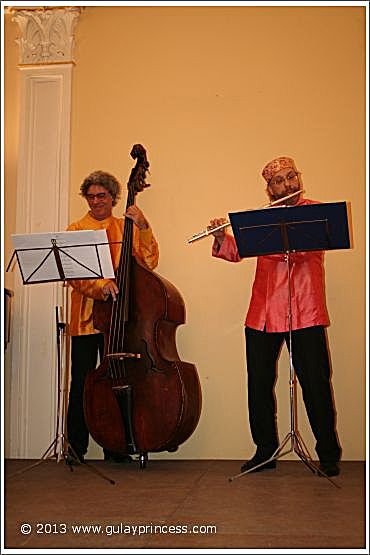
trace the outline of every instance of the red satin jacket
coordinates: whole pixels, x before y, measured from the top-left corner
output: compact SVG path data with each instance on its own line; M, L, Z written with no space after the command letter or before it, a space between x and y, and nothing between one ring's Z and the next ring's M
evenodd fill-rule
M266 329L267 332L285 332L289 330L288 290L288 265L284 254L257 256L257 263L251 298L245 321L245 325L257 330ZM329 320L325 298L324 255L323 251L290 253L290 263L291 300L292 314L292 330L319 325L328 326ZM237 262L241 260L237 251L235 240L232 235L226 234L225 239L220 247L215 239L212 249L212 255L232 262ZM314 200L302 199L295 205L318 204Z

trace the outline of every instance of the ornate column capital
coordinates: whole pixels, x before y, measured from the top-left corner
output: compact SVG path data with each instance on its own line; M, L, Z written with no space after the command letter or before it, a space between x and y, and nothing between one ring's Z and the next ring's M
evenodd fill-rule
M73 62L74 29L82 9L81 7L66 7L56 8L52 7L50 8L28 9L11 9L12 19L18 24L21 31L21 37L16 40L20 48L20 64L34 64L69 63Z

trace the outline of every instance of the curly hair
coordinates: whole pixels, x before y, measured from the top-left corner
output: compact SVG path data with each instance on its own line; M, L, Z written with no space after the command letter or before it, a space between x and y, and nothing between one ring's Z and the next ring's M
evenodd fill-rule
M100 171L95 171L86 177L80 187L80 195L87 199L87 191L91 185L99 185L105 188L109 193L112 197L112 205L115 206L120 197L120 193L121 187L119 182L114 176L107 172L105 172L98 170Z

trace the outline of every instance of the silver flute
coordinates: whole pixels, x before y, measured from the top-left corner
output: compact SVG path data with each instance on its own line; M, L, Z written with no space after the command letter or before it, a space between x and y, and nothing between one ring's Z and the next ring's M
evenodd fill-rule
M231 225L230 221L226 221L226 222L220 225L210 229L205 230L199 233L193 235L187 242L189 244L194 242L230 225ZM269 208L281 203L297 195L305 192L304 190L300 189L286 196L269 203L261 207L261 209ZM252 210L254 209L249 209Z

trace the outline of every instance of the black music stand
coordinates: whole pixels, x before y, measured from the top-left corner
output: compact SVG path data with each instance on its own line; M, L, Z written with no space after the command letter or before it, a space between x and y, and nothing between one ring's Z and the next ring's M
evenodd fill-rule
M112 278L114 274L107 238L105 230L89 231L77 231L11 236L16 247L6 270L8 271L15 256L17 260L24 285L39 283L85 279ZM55 436L52 442L38 461L25 468L13 473L10 477L20 474L35 467L45 461L54 458L58 462L62 459L67 461L70 456L75 464L82 464L112 484L116 483L86 461L82 463L65 435L65 396L66 392L62 384L62 343L66 324L62 321L61 314L62 307L56 307L57 378L58 387L57 418ZM68 466L73 471L72 465Z
M282 207L234 213L229 214L230 219L240 258L272 254L284 254L284 258L287 264L288 282L289 364L290 368L290 417L291 429L270 458L239 474L229 479L230 481L251 472L267 463L294 451L311 471L325 477L338 488L338 485L315 465L297 429L296 400L296 382L293 364L292 335L292 316L290 270L290 253L298 251L312 251L351 248L348 224L347 206L345 202ZM289 442L291 447L287 450L282 451Z

